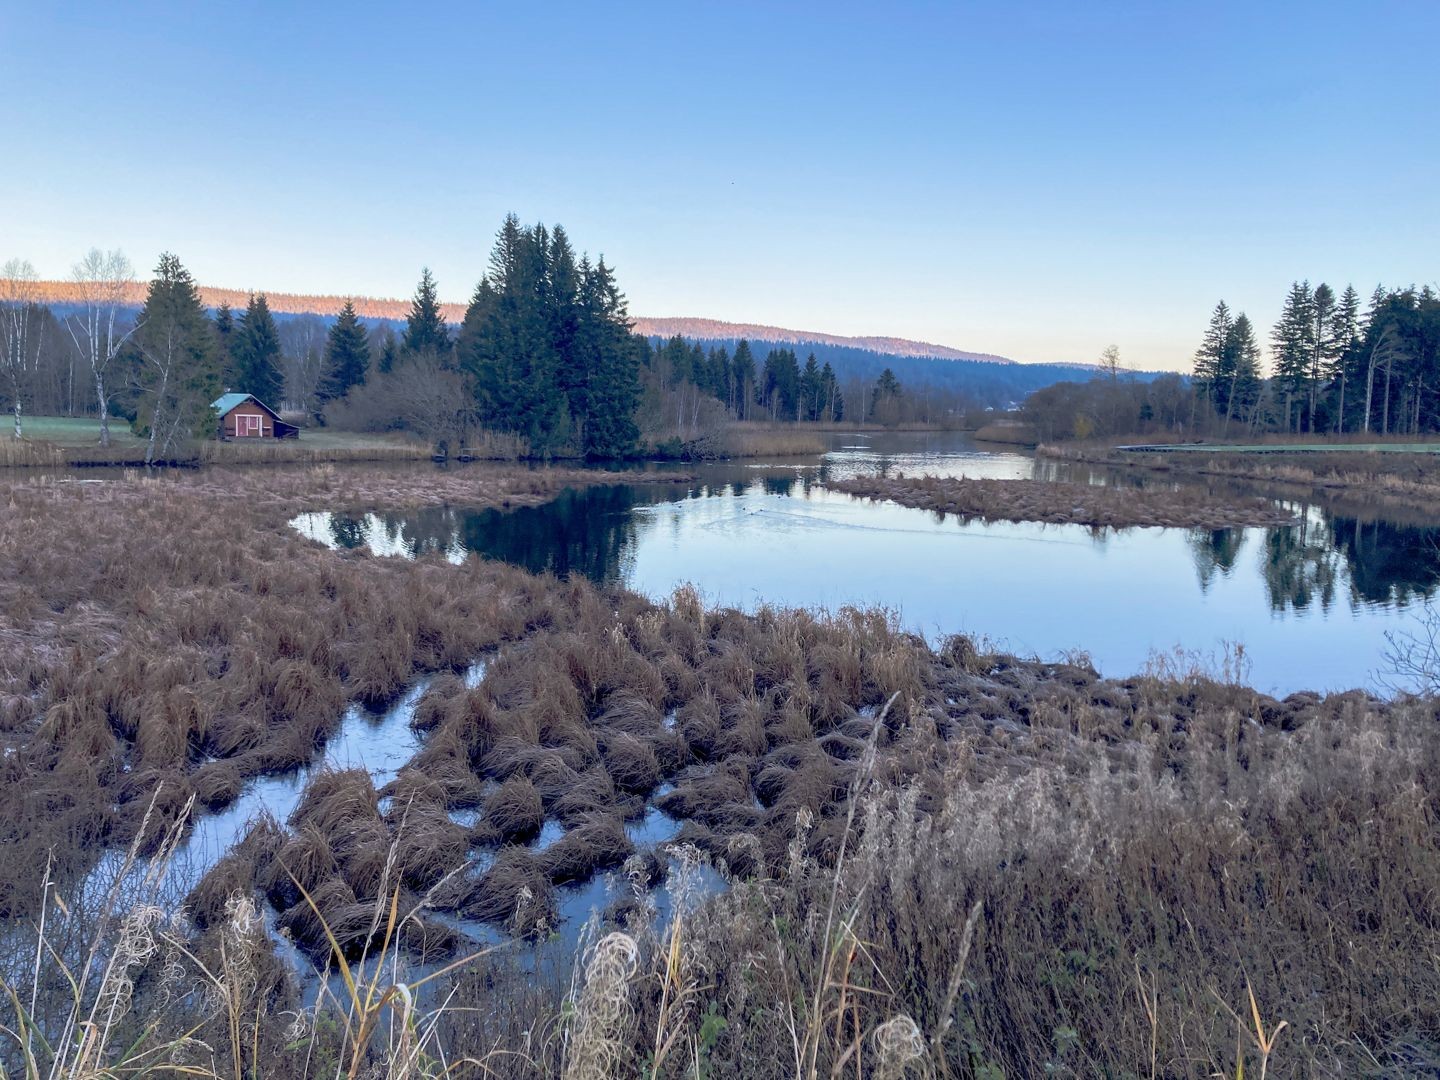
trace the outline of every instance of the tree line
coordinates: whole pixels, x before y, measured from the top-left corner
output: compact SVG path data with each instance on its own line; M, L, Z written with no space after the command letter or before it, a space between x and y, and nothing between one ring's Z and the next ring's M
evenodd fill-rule
M1330 285L1296 281L1287 292L1280 317L1270 332L1271 375L1267 380L1261 373L1261 350L1255 330L1244 313L1233 314L1223 300L1215 308L1195 360L1194 377L1198 397L1225 431L1238 422L1246 429L1315 434L1377 433L1382 435L1432 433L1440 423L1440 298L1431 287L1390 289L1378 285L1365 306L1352 285L1338 295Z
M1440 298L1432 287L1375 288L1366 304L1352 285L1337 293L1330 285L1296 281L1288 289L1279 318L1268 334L1268 374L1261 333L1244 312L1235 311L1223 300L1214 308L1196 353L1191 377L1162 376L1143 384L1124 375L1112 347L1097 366L1096 376L1086 383L1062 382L1036 391L1027 398L1020 412L1040 440L1161 434L1243 436L1274 433L1296 435L1423 435L1440 431Z
M748 342L707 349L678 337L662 344L632 333L624 296L607 262L576 253L563 227L524 226L511 214L500 228L489 263L457 328L446 324L433 275L424 269L400 334L384 321L367 326L347 300L328 327L315 315L277 323L263 294L253 294L242 311L223 304L209 314L192 277L173 253L162 254L138 314L125 305L134 270L122 253L93 251L73 269L77 303L53 309L39 301L33 266L13 260L0 271L0 387L21 437L25 413L99 416L101 445L109 445L111 417L121 418L147 439L147 461L168 459L182 440L214 434L213 400L228 390L244 392L287 414L304 413L312 422L368 431L404 430L431 441L443 452L462 449L480 429L514 435L536 456L620 457L632 452L640 441L682 445L699 430L734 419L802 423L901 419L906 395L888 367L874 383L842 388L831 365L780 347L758 360Z

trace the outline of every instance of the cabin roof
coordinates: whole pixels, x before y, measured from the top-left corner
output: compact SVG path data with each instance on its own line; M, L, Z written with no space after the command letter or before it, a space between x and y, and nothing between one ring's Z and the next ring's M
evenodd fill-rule
M231 392L223 395L212 403L212 407L217 411L220 418L224 417L230 412L241 405L252 401L272 416L278 418L278 413L250 394Z

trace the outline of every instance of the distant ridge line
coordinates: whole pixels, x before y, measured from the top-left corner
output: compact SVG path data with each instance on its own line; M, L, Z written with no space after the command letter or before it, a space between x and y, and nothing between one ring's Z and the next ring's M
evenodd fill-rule
M898 356L963 360L1010 365L1017 362L999 355L961 350L946 346L898 337L878 336L849 336L703 318L681 317L654 318L632 317L635 332L648 337L670 338L677 335L700 340L746 339L773 344L800 345L807 343L833 345ZM313 295L264 292L271 311L278 314L335 316L348 298L361 318L403 320L409 312L410 300L338 295ZM262 291L200 285L198 290L203 303L212 309L226 303L236 309L244 309L251 295ZM77 285L67 281L45 281L37 283L40 302L51 304L77 303L80 298ZM450 323L461 323L467 304L441 303L442 316ZM148 287L146 282L135 282L127 292L126 299L137 307L142 304Z

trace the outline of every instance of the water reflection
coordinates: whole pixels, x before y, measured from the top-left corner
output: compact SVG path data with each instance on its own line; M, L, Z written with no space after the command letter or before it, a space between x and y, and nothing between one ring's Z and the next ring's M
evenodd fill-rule
M1259 686L1274 690L1368 685L1380 663L1384 637L1406 605L1433 595L1440 584L1440 527L1316 500L1288 503L1301 519L1296 526L1241 530L1106 529L958 521L946 515L851 498L822 488L823 480L877 471L1134 485L1187 483L1170 476L1112 473L1005 453L988 454L952 437L951 450L936 444L836 450L821 460L705 467L685 484L618 484L567 492L544 506L472 513L449 508L360 516L312 513L295 521L306 534L337 547L367 546L378 553L462 558L472 553L563 576L577 573L603 584L622 583L655 596L692 581L714 602L750 606L760 602L835 607L845 603L878 604L899 610L906 623L932 637L956 631L984 634L1016 651L1049 655L1075 647L1087 650L1106 673L1125 675L1143 666L1150 651L1181 647L1209 651L1220 641L1245 642ZM1194 482L1218 489L1227 482L1211 479Z

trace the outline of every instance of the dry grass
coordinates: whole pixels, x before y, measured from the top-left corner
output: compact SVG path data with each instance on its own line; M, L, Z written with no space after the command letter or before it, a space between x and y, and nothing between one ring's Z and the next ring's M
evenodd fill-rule
M214 972L241 955L255 974L219 983L226 1006L203 1015L163 993L164 949L129 967L132 1002L76 1076L123 1071L134 1037L205 1075L334 1075L436 1075L441 1060L481 1076L955 1076L1235 1076L1239 1065L1275 1076L1403 1076L1432 1072L1440 1058L1440 817L1440 736L1432 703L1304 694L1279 701L1199 671L1160 667L1128 681L1102 679L1081 662L1049 664L989 653L963 638L934 651L881 611L709 610L687 589L660 603L486 563L388 560L320 549L284 525L301 508L452 500L535 501L569 478L562 473L486 469L414 479L402 473L276 470L260 480L217 473L92 485L0 481L0 497L17 529L0 532L0 822L8 861L0 901L16 928L53 916L53 900L106 843L162 853L198 798L219 806L242 779L315 754L348 700L390 698L420 671L452 671L500 645L479 686L437 677L415 716L423 748L382 794L364 771L317 771L288 823L263 820L189 895L189 918L163 930ZM619 918L630 944L599 933L571 988L547 978L554 965L484 960L457 976L425 1015L397 972L341 1009L301 1011L251 908L245 950L222 943L241 902L264 903L312 960L358 975L361 958L455 956L459 940L430 910L449 910L542 942L558 924L557 886L609 869L634 886ZM633 850L623 825L649 798L684 825L668 856L690 870L707 857L729 886L701 901L672 873L665 930L652 919L660 860ZM63 976L41 955L42 988L22 1025L54 1035L73 1014ZM565 832L544 850L522 846L548 819ZM402 1022L381 1039L374 1024L403 1003ZM480 807L472 831L449 818L456 806Z
M1440 453L1384 453L1336 450L1323 453L1226 453L1222 451L1155 453L1116 451L1110 445L1074 444L1043 444L1036 451L1042 456L1063 460L1168 473L1229 477L1306 490L1352 492L1363 497L1402 506L1422 505L1432 509L1440 504ZM1369 442L1381 441L1371 435Z
M1218 494L1189 487L1176 490L1130 488L1028 480L1000 480L900 475L827 482L831 489L874 499L887 499L902 505L988 521L1037 522L1105 527L1153 526L1213 529L1286 525L1294 523L1294 516L1268 499Z
M807 426L791 424L767 424L747 421L728 424L720 438L721 456L737 458L771 456L811 456L825 453L830 446L822 433Z

